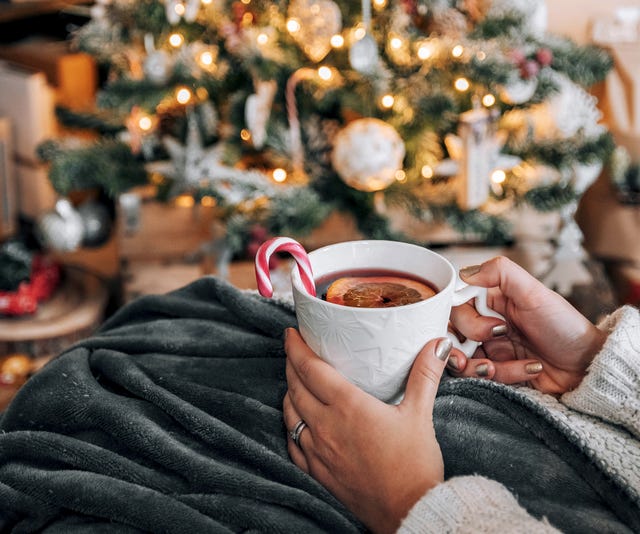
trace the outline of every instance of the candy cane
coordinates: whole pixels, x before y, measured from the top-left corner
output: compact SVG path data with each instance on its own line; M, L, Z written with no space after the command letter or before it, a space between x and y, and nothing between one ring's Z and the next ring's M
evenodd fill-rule
M291 254L296 262L301 279L305 289L311 296L316 296L316 289L310 262L306 252L300 243L290 238L284 237L275 237L263 243L258 250L255 259L255 269L258 288L261 295L265 297L271 297L273 294L273 287L270 279L269 268L269 261L272 254L276 252L287 252Z

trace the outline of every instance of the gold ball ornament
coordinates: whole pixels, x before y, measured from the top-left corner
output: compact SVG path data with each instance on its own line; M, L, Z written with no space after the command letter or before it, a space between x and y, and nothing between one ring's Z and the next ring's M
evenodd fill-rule
M21 354L13 354L0 361L0 384L9 385L24 382L33 369L33 361L28 356Z
M405 152L405 146L401 137L393 127L381 120L373 118L364 118L352 121L336 134L334 141L334 146L332 154L332 165L342 180L349 186L361 191L370 192L382 190L389 186L395 181L397 171L402 168Z

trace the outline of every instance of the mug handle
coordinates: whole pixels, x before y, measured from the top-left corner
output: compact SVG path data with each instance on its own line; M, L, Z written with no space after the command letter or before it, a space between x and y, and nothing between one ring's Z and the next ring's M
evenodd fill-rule
M467 285L454 291L452 299L452 306L458 306L474 298L474 305L477 311L483 316L494 317L504 320L502 315L488 307L487 302L487 288L471 285ZM449 332L447 334L453 343L454 347L462 351L468 358L472 357L476 349L481 343L475 340L467 339L461 343L453 333Z

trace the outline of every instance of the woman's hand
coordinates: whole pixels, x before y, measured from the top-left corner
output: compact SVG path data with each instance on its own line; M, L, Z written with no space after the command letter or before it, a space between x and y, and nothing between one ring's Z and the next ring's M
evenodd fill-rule
M456 376L481 376L505 383L527 382L533 387L545 393L561 394L578 386L585 374L587 368L604 343L606 334L598 329L561 296L545 286L522 268L505 257L498 257L477 266L468 267L460 271L461 278L467 283L488 288L488 305L506 318L506 326L498 319L480 316L469 303L453 309L451 318L453 326L463 335L483 342L470 361L457 355L449 361L449 370Z
M308 347L295 329L288 329L285 344L287 356L286 373L289 388L283 402L284 418L287 429L291 431L302 418L308 425L300 434L298 447L290 437L288 445L290 456L297 466L314 477L371 529L377 532L394 532L416 501L431 488L442 481L444 468L440 448L436 439L432 420L433 406L440 378L451 349L451 342L446 338L432 340L421 351L412 367L403 401L398 405L389 405L373 397L349 382Z

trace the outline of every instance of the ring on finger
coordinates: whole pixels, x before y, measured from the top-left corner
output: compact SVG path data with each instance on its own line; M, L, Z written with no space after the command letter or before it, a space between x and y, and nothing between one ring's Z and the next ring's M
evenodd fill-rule
M308 427L305 421L301 419L296 424L290 432L289 434L292 440L296 446L300 447L300 437L304 429Z

